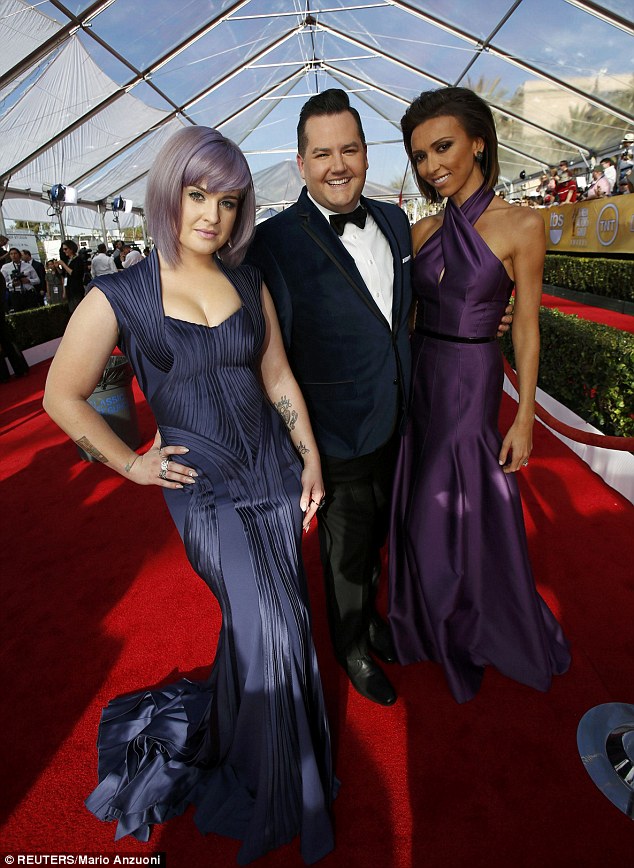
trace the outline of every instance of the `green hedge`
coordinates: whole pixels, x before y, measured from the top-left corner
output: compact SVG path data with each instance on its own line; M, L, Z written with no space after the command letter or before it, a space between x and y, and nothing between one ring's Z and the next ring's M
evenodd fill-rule
M634 436L634 335L619 330L541 307L540 315L541 345L539 386L560 402L606 434L621 436ZM17 344L23 350L61 336L69 319L68 304L63 303L8 315L7 320L12 326ZM510 334L502 339L503 349L510 362L515 365Z
M67 302L36 308L7 315L6 320L12 327L15 341L22 351L62 336L69 319L69 311Z
M548 254L546 258L544 270L544 283L583 292L587 292L618 300L634 301L634 260L626 260L569 256L557 254Z
M540 315L541 344L539 386L550 395L607 435L634 437L634 335L617 329L581 319L576 316L563 314L556 310L541 308ZM502 339L505 354L514 368L514 359L510 334Z

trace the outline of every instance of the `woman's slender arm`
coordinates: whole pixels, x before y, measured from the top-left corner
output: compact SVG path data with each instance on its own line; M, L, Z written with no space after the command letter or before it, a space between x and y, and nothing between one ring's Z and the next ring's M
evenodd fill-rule
M170 461L168 479L160 479L161 461L170 455L183 454L189 450L179 446L166 447L159 453L160 442L158 436L150 450L142 456L135 452L117 436L104 419L86 400L92 393L102 374L107 361L117 342L118 327L114 313L108 301L100 290L93 288L73 315L50 368L46 384L43 405L46 412L84 451L122 475L140 484L155 484L170 488L181 488L184 483L195 481L190 468Z
M534 420L534 409L539 361L540 338L539 333L539 309L542 291L543 268L545 255L545 236L543 220L539 214L527 209L517 209L516 216L522 226L508 226L514 237L512 260L516 286L512 337L519 383L519 402L516 417L503 442L498 460L506 473L515 472L527 463L532 449L532 432Z
M267 288L263 285L262 292L266 331L261 358L261 376L264 389L269 399L284 420L292 441L303 460L301 507L304 513L303 528L308 531L311 520L318 508L324 495L324 489L319 455L303 396L289 366L284 347L273 301Z

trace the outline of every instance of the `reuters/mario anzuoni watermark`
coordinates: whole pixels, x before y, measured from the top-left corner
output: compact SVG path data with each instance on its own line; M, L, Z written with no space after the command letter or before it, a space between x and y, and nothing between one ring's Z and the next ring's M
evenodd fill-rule
M165 852L155 853L147 856L135 854L53 853L31 853L17 852L15 853L1 854L0 863L8 865L42 865L59 866L68 865L75 866L94 865L123 866L127 865L138 866L160 866L166 868L167 864Z

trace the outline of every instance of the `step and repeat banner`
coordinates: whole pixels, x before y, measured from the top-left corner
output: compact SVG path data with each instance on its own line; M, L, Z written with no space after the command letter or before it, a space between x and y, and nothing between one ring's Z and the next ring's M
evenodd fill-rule
M634 253L634 194L628 194L603 199L551 207L547 209L540 209L546 226L547 249L553 251L600 254L606 256L613 254Z

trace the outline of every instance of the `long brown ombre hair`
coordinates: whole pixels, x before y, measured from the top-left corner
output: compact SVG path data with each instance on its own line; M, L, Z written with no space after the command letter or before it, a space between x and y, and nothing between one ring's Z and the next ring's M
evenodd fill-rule
M492 189L497 182L499 174L498 145L495 123L489 106L474 91L460 87L447 87L441 89L423 92L411 103L401 120L404 143L417 184L423 196L432 202L438 202L443 198L437 189L423 181L419 176L414 163L411 145L412 134L419 125L430 119L442 116L450 116L456 118L468 136L473 139L480 138L485 142L481 165L486 187Z

